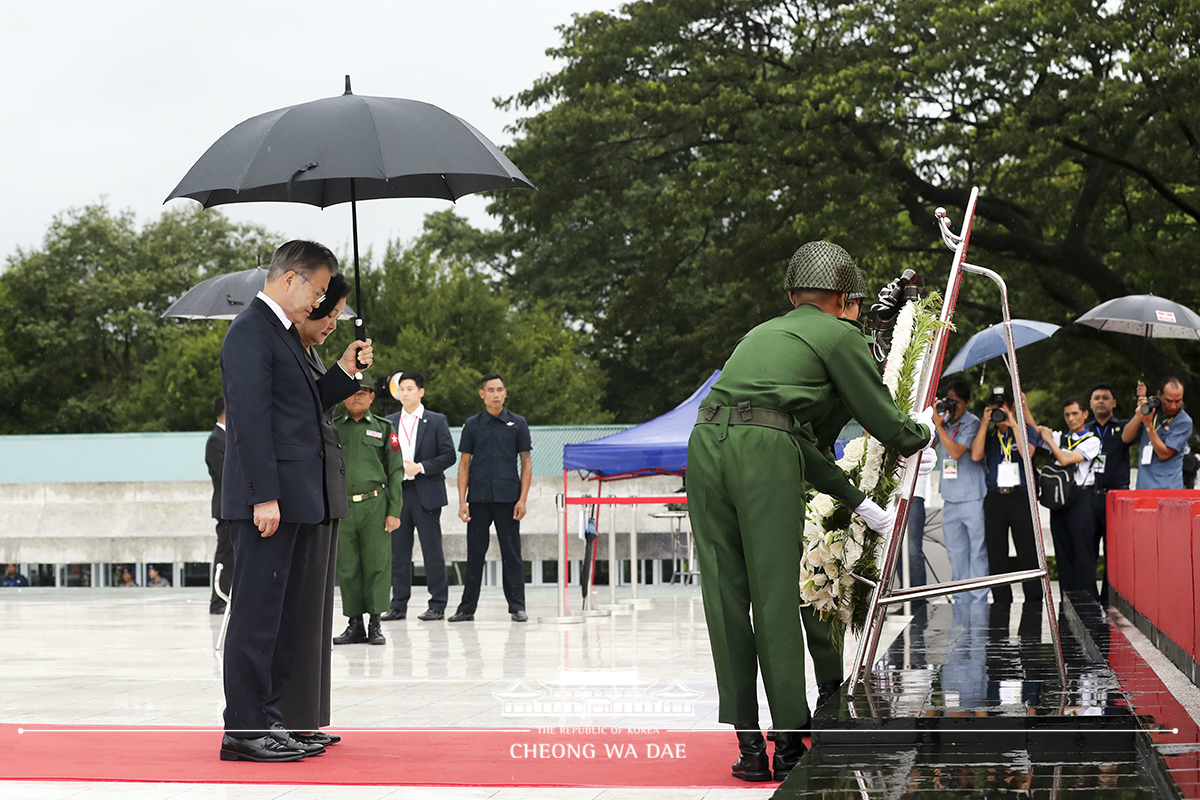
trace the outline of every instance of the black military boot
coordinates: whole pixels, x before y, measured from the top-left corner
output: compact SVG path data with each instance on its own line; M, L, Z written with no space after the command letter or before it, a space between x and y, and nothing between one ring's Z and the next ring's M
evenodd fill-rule
M732 766L732 776L744 781L755 782L770 781L772 776L766 752L766 743L756 722L745 726L741 725L736 726L740 757Z
M772 765L774 773L774 780L779 781L785 780L807 750L802 738L804 733L798 731L776 731L776 737Z
M369 619L366 640L370 645L382 645L386 643L386 639L381 631L381 617L377 614L370 614Z
M365 643L367 638L361 615L348 618L348 625L345 631L340 635L333 638L333 645L341 645L357 643Z

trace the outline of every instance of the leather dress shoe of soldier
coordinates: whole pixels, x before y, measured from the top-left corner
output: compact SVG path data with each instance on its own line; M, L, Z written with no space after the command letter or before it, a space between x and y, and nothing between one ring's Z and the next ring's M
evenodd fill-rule
M732 766L732 776L747 782L763 782L772 780L772 774L766 751L766 743L757 722L746 725L737 725L737 735L740 757Z
M519 610L511 613L511 617L512 621L517 622L527 622L529 618L527 614L524 610Z
M220 751L220 761L289 762L298 761L306 757L305 751L285 745L272 735L250 739L235 738L227 734L223 738Z
M784 781L792 770L807 751L807 748L803 741L803 731L777 731L772 764L775 781Z
M814 711L819 709L837 695L842 685L842 681L838 680L834 680L818 684L818 696L814 707Z
M322 755L325 751L324 746L307 738L297 737L280 723L273 723L270 728L270 736L286 746L303 752L305 756L313 756Z
M406 619L406 610L398 609L389 609L388 611L383 613L381 617L382 621L393 621Z
M383 635L381 629L381 617L377 614L371 614L369 617L366 639L367 643L373 645L381 645L386 644L386 639Z
M447 618L449 622L474 621L474 614L459 611Z
M445 617L444 610L439 608L430 608L418 616L417 619L423 621L430 621L443 620Z
M367 637L361 617L349 617L349 623L346 629L343 633L332 640L334 645L340 645L360 643L366 643Z

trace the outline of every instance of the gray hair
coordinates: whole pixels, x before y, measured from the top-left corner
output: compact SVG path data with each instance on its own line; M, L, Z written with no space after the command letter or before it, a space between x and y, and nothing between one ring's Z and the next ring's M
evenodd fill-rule
M339 267L338 259L329 248L317 242L305 240L293 240L283 244L274 252L268 268L267 281L277 280L289 271L294 271L308 277L323 267L328 268L331 274L337 274Z

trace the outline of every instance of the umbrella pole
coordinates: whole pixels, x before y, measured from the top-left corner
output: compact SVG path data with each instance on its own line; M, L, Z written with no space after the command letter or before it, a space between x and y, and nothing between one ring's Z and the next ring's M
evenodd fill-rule
M352 234L355 286L355 306L357 313L354 323L356 340L366 341L365 324L363 318L363 308L361 298L361 284L359 262L359 248L357 218L355 179L351 178L350 185L352 220ZM356 358L356 366L360 371L366 369L366 365Z

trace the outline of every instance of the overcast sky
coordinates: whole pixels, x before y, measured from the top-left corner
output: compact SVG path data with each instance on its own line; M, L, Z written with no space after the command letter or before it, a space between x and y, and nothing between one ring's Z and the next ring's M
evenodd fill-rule
M512 96L558 67L544 52L561 41L556 27L569 22L573 13L618 9L616 0L288 0L202 0L195 2L124 0L102 3L79 0L0 0L5 45L0 50L0 148L7 156L0 177L0 265L19 248L38 247L55 214L106 198L113 211L132 209L141 225L163 213L163 200L209 145L237 123L266 111L343 93L344 74L351 74L355 94L408 98L433 103L467 120L499 145L512 141L505 129L517 116L495 109L492 98ZM259 223L287 237L317 238L344 254L350 249L350 211L348 203L321 210L300 204L250 203L219 207L232 219ZM415 237L425 213L450 207L436 200L386 199L359 203L360 245L381 251L389 239ZM480 198L465 197L456 206L476 226L493 227ZM198 205L192 200L176 199L167 208Z

